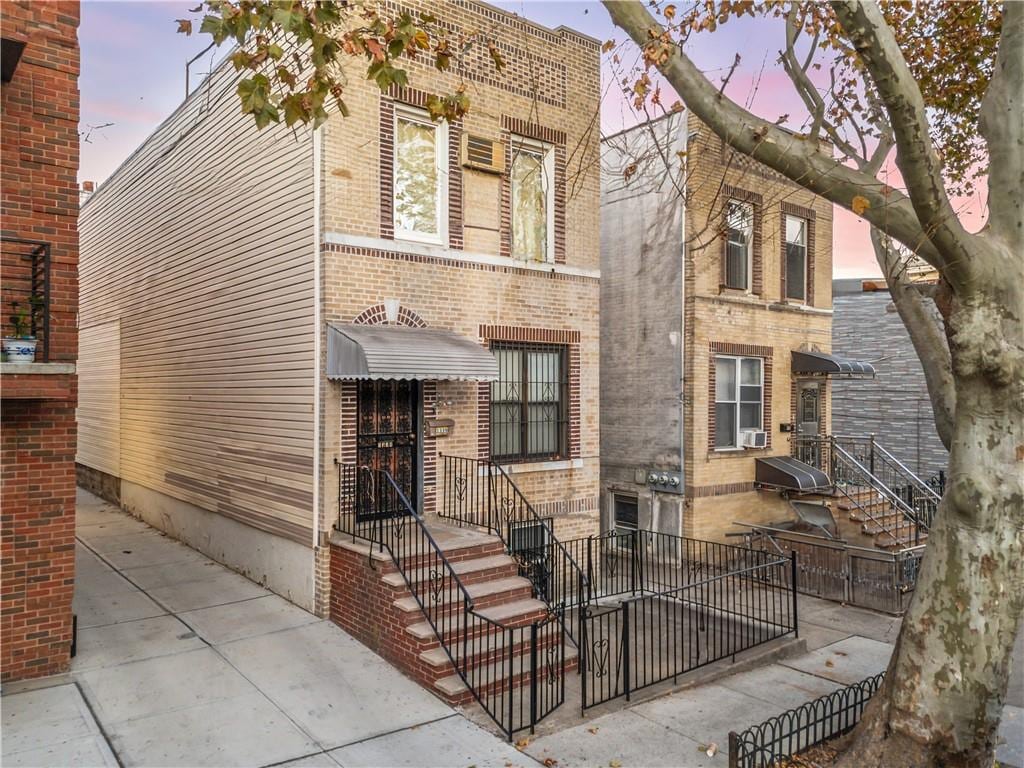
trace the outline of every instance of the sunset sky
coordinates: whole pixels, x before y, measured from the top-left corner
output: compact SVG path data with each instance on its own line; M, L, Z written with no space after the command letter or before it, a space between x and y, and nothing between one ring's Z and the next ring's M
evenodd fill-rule
M185 62L210 44L208 35L177 35L174 20L188 15L186 10L197 2L103 2L84 0L80 33L82 57L81 89L82 153L80 179L101 182L174 110L184 97ZM688 49L689 56L714 80L722 77L738 51L743 59L729 83L727 95L773 121L788 113L798 126L803 108L776 59L783 42L780 27L773 21L747 19L730 23L713 34L698 35ZM566 25L600 40L625 38L613 25L604 9L598 2L518 2L493 3L549 27ZM841 277L878 275L868 238L867 224L852 214L836 208L834 238L835 276ZM603 68L602 130L607 134L638 123L640 119L615 86L611 63L607 56ZM210 51L192 66L193 85L224 52ZM962 201L973 224L980 220L981 203L977 200ZM632 63L636 48L623 48L624 64ZM671 104L676 97L665 94L664 103Z

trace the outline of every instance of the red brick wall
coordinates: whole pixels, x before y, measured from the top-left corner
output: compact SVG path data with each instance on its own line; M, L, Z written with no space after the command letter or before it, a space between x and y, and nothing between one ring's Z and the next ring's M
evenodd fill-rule
M0 672L4 681L55 674L68 668L71 639L71 607L74 580L75 426L76 387L74 374L4 374L2 382L2 547L2 604L0 624ZM2 219L3 235L51 243L50 362L70 363L77 358L78 169L79 53L77 40L78 2L6 2L0 5L3 37L27 42L13 79L0 88Z

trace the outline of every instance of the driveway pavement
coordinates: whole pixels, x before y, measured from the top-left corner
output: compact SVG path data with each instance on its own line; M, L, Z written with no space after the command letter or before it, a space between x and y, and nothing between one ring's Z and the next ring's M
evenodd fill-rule
M75 610L79 619L78 653L69 674L33 683L4 686L2 764L6 766L437 766L534 765L532 758L472 723L407 678L333 624L320 619L86 493L79 492Z

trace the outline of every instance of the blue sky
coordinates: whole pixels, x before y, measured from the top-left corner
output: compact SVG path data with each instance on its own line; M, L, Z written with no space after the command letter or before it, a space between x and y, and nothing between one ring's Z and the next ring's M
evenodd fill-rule
M80 179L102 182L183 99L185 62L209 45L208 35L177 35L174 19L187 16L187 10L198 2L118 2L86 0L82 4L82 21L79 33L82 52L81 96L83 143ZM697 36L687 52L714 79L722 76L738 50L743 59L729 86L728 93L742 103L752 96L752 109L772 121L785 113L800 114L799 105L784 76L774 62L782 39L773 21L747 19L730 23L714 34ZM493 3L549 27L567 25L600 40L625 38L612 24L604 8L597 2L536 2L518 1ZM837 276L877 275L864 223L845 212L837 211L834 246ZM639 118L611 85L602 104L602 129L610 133L636 123ZM208 70L218 54L212 51L192 65L193 78ZM604 63L605 86L609 86L610 61ZM676 99L666 95L666 105Z

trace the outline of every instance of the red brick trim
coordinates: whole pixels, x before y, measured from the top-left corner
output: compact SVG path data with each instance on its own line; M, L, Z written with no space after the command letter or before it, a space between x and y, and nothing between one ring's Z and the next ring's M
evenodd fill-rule
M433 514L436 510L437 486L437 452L436 437L421 428L422 450L421 482L422 490L421 514ZM436 414L437 390L435 381L424 381L421 389L422 407L422 415L424 419Z
M816 231L816 210L782 200L780 204L780 250L781 300L786 301L787 275L787 259L786 248L785 215L791 215L805 219L807 223L805 303L809 306L814 306L815 256L814 252Z
M726 201L722 208L722 240L720 278L720 291L725 288L726 260L727 239L726 234L726 221L727 203L729 199L750 203L753 209L751 269L750 284L752 293L760 296L763 292L763 257L762 253L763 235L763 199L760 194L727 184L722 185L722 194Z
M568 329L547 329L512 326L482 325L478 328L481 340L486 346L492 341L508 341L530 343L560 344L567 347L569 396L568 409L568 458L579 458L581 454L581 382L580 331ZM478 457L490 458L490 382L481 382L478 387L477 409L478 413Z
M718 496L750 492L756 490L754 482L748 481L723 484L699 486L686 486L685 495L688 498L697 498Z
M505 172L501 174L500 179L499 239L499 255L511 258L512 252L511 188L512 155L511 140L511 134L504 130L501 134L501 140L503 148Z
M772 425L773 347L765 346L712 341L709 346L709 354L708 447L709 452L715 452L715 431L716 417L715 410L716 388L716 375L715 358L719 355L726 355L761 358L763 367L763 389L762 428L766 433L766 450L772 447L773 432Z
M357 317L352 320L353 324L388 325L386 307L382 304L377 304L363 310ZM427 323L414 311L404 306L399 306L396 325L421 328L426 327Z
M448 244L451 249L462 250L464 246L464 208L463 185L463 169L460 161L461 147L461 137L463 129L462 120L448 123Z
M323 252L368 256L393 260L441 266L457 269L465 269L503 274L510 274L577 283L599 283L598 278L594 277L513 266L494 265L426 255L395 250L388 250L330 243L322 243Z
M341 381L340 386L340 407L339 454L341 463L354 465L357 461L357 410L358 390L357 381Z
M395 101L411 106L423 109L427 109L427 105L430 93L415 88L392 85L388 91L388 96Z
M394 102L390 99L381 95L379 109L380 114L379 131L379 172L380 218L379 229L381 238L394 239L394 141Z
M553 258L555 263L564 264L566 260L566 150L564 144L560 144L554 147L554 199L553 203L554 217L554 251Z
M526 120L503 114L501 126L504 131L523 137L555 145L566 145L566 132L533 123Z

